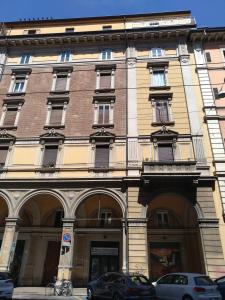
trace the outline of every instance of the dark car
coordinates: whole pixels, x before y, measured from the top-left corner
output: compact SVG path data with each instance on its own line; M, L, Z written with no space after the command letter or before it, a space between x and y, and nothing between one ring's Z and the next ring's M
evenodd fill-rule
M130 274L132 273L127 274L116 272L110 272L106 273L96 280L89 282L87 288L87 299L92 300L96 298L104 299L123 300L127 299L132 300L155 300L156 298L155 288L151 283L144 275L138 274Z
M222 300L225 300L225 276L218 278L215 280L216 285L217 283L218 289L219 291L222 296Z

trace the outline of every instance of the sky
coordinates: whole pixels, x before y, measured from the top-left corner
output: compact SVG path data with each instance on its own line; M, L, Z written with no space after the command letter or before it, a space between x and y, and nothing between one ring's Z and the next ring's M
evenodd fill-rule
M225 26L225 0L10 0L0 0L0 22L9 21L18 21L25 18L49 18L51 17L55 19L65 18L88 17L96 16L117 15L158 12L182 10L191 10L193 15L196 19L198 27L210 27Z

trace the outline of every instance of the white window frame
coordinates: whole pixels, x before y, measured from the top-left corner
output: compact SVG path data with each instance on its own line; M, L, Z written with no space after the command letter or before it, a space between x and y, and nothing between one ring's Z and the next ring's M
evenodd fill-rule
M3 109L2 114L0 120L0 127L6 127L6 128L9 127L17 127L21 110L23 103L21 102L16 103L18 104L12 104L14 105L7 103L6 102L3 106ZM9 126L6 125L6 126L4 124L5 117L7 112L8 108L12 107L10 108L16 108L17 110L15 121L13 125Z
M108 226L106 225L111 225L112 223L112 211L109 209L100 209L99 220L99 225L101 225L102 220L104 220L104 222L103 227L104 225ZM103 219L102 217L103 213L105 216ZM110 217L109 218L107 217L109 213Z
M48 127L54 128L55 127L61 126L65 126L66 111L67 109L68 103L69 102L64 100L60 101L49 100L47 104L48 105L47 112L46 121L45 126ZM61 124L55 126L50 124L50 120L53 106L56 107L62 107L62 115Z
M72 70L65 71L55 70L53 73L53 79L52 83L51 92L58 92L55 90L56 86L57 76L60 75L65 75L65 77L67 73L67 81L66 85L65 92L68 92L69 91L71 76ZM63 90L62 92L64 92Z
M22 53L20 60L20 64L25 65L31 63L32 57L32 55L28 53L24 53L23 55ZM25 62L22 61L25 60Z
M66 50L64 51L63 51L60 53L58 58L58 62L64 63L71 62L72 55L71 50ZM64 59L67 57L67 53L69 55L68 60ZM65 58L64 56L65 54Z
M167 103L168 115L168 122L164 122L166 123L170 123L175 121L173 120L172 107L172 97L165 97L165 96L154 98L154 96L152 96L151 101L153 112L153 122L156 123L160 123L157 120L156 108L156 104L158 101L162 102L162 101Z
M91 164L95 169L95 159L96 145L100 145L107 144L109 145L109 168L113 167L112 166L113 158L113 144L114 144L113 140L110 139L108 143L103 143L99 142L96 140L92 140L91 143L91 151L90 156Z
M155 68L150 68L151 80L150 86L153 87L157 87L155 88L160 87L158 88L162 87L166 87L168 86L168 82L167 69L166 67L153 67ZM154 82L154 72L162 72L164 73L165 85L157 85L153 84Z
M156 212L157 224L158 226L163 226L161 227L168 225L169 225L169 213L167 210L157 210ZM162 216L162 223L159 225L158 218L159 215ZM165 224L165 220L164 216L167 215L167 218L168 222L166 223Z
M106 125L113 126L114 124L113 119L114 121L114 106L115 100L113 99L109 100L104 100L106 101L98 100L94 100L94 122L93 126L96 127L104 127L104 125ZM100 124L98 123L99 115L99 106L101 105L109 105L109 123L107 124Z
M97 70L96 73L97 71L96 84L96 88L97 90L101 89L101 74L111 74L111 80L110 89L114 89L115 87L115 70L113 69L111 70Z
M165 50L163 48L159 47L153 47L152 49L151 47L150 56L150 57L154 58L158 58L166 56L165 55ZM157 54L159 54L158 51L159 50L161 50L161 55L159 55ZM156 51L156 54L158 55L155 55L154 56L154 51Z
M112 49L103 49L101 52L100 59L104 61L108 60L112 60L113 58L113 54ZM104 56L104 52L105 54L105 59ZM109 58L109 54L110 52L110 56Z
M12 76L12 77L8 93L15 93L13 94L21 93L25 93L26 90L29 77L29 75L27 74L17 74L13 73ZM22 90L18 92L15 92L14 90L16 83L17 78L23 78L24 80L24 85Z

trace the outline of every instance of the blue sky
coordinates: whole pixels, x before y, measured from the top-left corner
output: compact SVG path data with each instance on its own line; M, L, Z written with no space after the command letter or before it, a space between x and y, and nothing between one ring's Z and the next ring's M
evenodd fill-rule
M225 0L15 0L11 1L7 0L0 0L0 21L14 21L25 18L51 17L56 18L70 18L96 16L129 14L158 12L180 10L191 10L193 15L196 19L199 27L208 26L210 27L215 26L225 26Z

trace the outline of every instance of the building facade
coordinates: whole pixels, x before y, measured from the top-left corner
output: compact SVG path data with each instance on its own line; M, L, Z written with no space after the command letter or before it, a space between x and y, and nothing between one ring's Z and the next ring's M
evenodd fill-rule
M75 286L81 286L105 272L119 270L144 273L152 279L172 271L204 272L215 278L225 272L225 266L218 208L218 192L207 125L204 121L203 104L204 98L201 93L194 55L189 40L190 32L195 30L195 22L188 11L181 12L111 17L89 18L79 19L26 21L6 23L0 39L0 67L2 74L0 84L1 113L0 118L0 179L1 183L0 200L0 236L1 242L0 271L11 271L17 284L27 286L47 285L54 277L71 279Z

